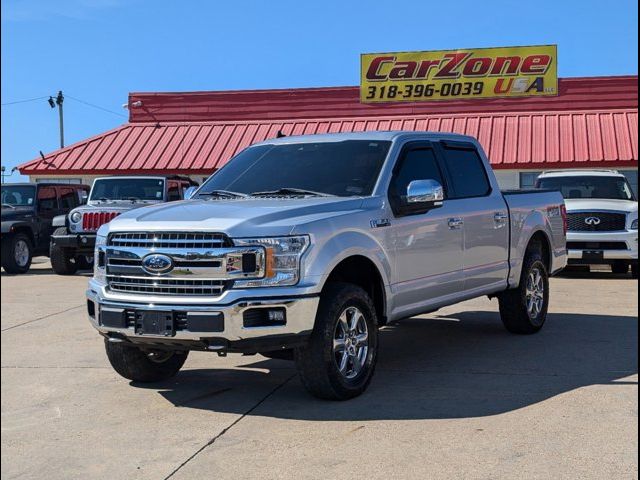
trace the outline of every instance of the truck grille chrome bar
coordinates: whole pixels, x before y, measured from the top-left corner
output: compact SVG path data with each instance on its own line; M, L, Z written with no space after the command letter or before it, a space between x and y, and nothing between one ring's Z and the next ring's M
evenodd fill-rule
M183 280L152 278L135 278L110 275L108 277L109 286L112 291L128 293L148 293L162 295L199 295L218 296L226 290L229 282L220 280Z
M194 233L186 232L166 233L144 232L135 232L133 233L115 233L110 236L109 245L121 247L156 248L171 248L175 249L194 248L221 248L233 245L226 235L219 233Z

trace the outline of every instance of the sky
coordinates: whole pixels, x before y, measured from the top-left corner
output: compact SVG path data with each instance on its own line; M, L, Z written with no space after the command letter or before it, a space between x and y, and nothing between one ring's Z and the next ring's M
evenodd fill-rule
M71 0L1 0L1 161L7 170L59 147L58 113L47 104L47 98L62 89L66 97L64 104L65 143L69 145L127 122L127 92L221 90L357 85L359 81L359 55L363 53L524 45L558 44L558 76L563 77L638 74L638 8L635 0L480 1L476 0L422 1L323 1ZM16 173L6 181L25 180Z

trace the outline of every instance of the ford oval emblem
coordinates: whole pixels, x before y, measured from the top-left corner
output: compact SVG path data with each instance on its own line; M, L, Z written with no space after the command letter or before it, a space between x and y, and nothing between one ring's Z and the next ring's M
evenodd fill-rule
M161 254L149 254L142 259L142 266L143 270L150 274L157 275L165 273L171 271L174 267L173 259L167 255Z
M601 219L597 217L593 216L591 217L589 217L584 220L586 224L592 226L596 226L600 224L601 223Z

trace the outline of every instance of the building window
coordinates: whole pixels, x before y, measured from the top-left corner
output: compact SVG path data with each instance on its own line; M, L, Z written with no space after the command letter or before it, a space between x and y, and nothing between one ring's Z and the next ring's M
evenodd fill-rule
M538 176L543 172L539 171L528 171L526 172L520 172L520 189L529 189L534 188Z
M78 178L59 178L61 179L55 178L37 178L35 183L49 183L72 184L82 184L82 179Z

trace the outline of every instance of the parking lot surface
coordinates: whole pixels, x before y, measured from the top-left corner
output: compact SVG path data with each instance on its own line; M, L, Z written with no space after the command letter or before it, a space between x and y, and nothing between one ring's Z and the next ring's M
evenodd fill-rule
M248 356L191 353L183 370L171 381L148 385L132 385L112 371L104 353L103 342L85 317L84 292L87 276L64 277L53 275L48 262L41 261L25 276L2 275L2 394L2 478L86 479L299 478L448 479L541 478L636 478L638 470L637 281L607 273L575 274L552 279L552 298L547 326L535 336L514 336L504 331L497 313L497 301L481 298L385 328L380 332L381 348L376 374L368 391L357 399L340 403L317 400L304 391L291 362Z

